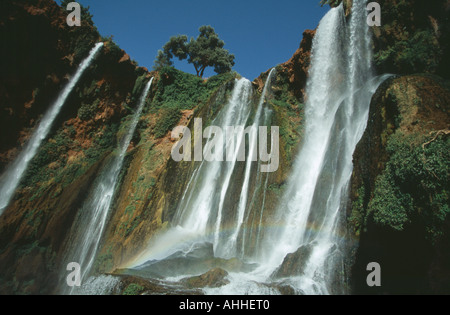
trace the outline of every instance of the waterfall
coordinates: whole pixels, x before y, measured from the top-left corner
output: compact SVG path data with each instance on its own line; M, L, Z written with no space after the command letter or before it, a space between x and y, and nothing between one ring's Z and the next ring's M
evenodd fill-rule
M42 142L47 136L51 128L54 121L71 92L78 82L84 72L91 64L97 54L104 44L99 42L90 52L89 56L80 64L75 74L70 80L56 100L43 117L37 128L34 132L21 152L12 164L11 163L2 175L0 179L0 215L1 215L10 202L30 162L36 154Z
M250 81L244 78L237 80L230 99L211 124L215 126L219 126L224 130L233 126L237 127L232 137L227 136L226 141L224 141L222 150L232 157L231 161L224 162L220 161L208 162L204 160L193 173L179 204L170 229L152 241L149 247L134 263L134 267L138 267L144 263L153 260L161 260L180 251L190 252L195 244L208 243L212 244L214 256L228 259L238 256L237 240L243 226L248 201L251 191L250 178L257 160L257 130L265 116L262 112L266 93L275 69L270 72L264 88L249 130L244 130L251 116L252 86ZM239 193L237 205L229 205L230 189L238 176L243 177L243 186ZM247 148L243 174L237 174L237 169L238 159L239 148L246 140L246 132L249 140ZM209 149L209 141L204 148L205 154ZM204 137L211 136L207 133Z
M367 21L366 1L354 0L351 16L346 18L342 4L330 10L320 22L313 42L310 70L306 88L305 121L305 134L298 154L278 205L273 214L264 214L265 192L259 192L263 209L253 209L252 204L256 196L255 185L250 184L251 178L262 186L267 184L268 178L261 175L260 164L252 163L252 150L255 139L249 134L249 151L245 165L237 168L235 162L202 162L194 171L180 202L174 218L173 226L154 240L147 250L134 262L132 269L139 275L160 277L176 281L190 272L199 274L205 271L199 267L204 261L211 262L212 256L226 259L239 258L249 268L245 270L230 270L228 277L229 284L218 288L204 288L206 294L277 294L282 286L289 287L299 294L316 294L347 293L344 260L346 253L344 216L348 200L348 190L353 168L353 153L366 128L371 99L377 88L388 76L375 76L372 67L371 37ZM241 79L236 84L230 100L213 123L222 126L242 124L252 120L252 127L268 123L270 112L263 104L273 71L271 71L256 111L253 115L249 108L251 87L247 80ZM235 178L242 184L237 195L228 198ZM166 270L174 265L180 268L189 265L181 271ZM262 226L264 215L264 222L271 222L270 226ZM212 244L212 248L204 247L206 243ZM240 133L241 141L245 139L245 135ZM257 248L247 251L252 245Z
M206 235L212 228L214 250L218 252L222 237L221 233L224 205L237 161L238 150L242 141L245 141L244 130L238 130L236 137L237 141L231 162L207 162L203 161L198 172L199 180L193 182L194 189L190 190L191 194L188 197L188 203L179 208L181 218L178 225L184 229L190 230L195 235ZM220 126L224 129L235 124L239 126L245 125L250 115L251 89L251 83L246 79L241 79L237 83L230 101L214 122L213 125ZM222 149L226 151L227 142ZM207 144L205 147L205 152L209 149ZM195 224L196 221L201 224Z
M136 110L133 116L127 133L122 140L119 146L117 154L110 163L104 170L94 185L94 189L80 211L80 220L74 225L75 231L71 234L75 236L71 241L72 247L68 256L65 261L70 262L77 262L81 267L81 276L82 282L87 280L92 268L107 221L109 212L116 188L119 176L126 153L136 129L140 117L153 81L152 77L147 84L141 96ZM72 288L69 293L76 293L78 289ZM70 287L65 287L63 291L65 292ZM64 274L68 273L64 270Z
M320 23L313 43L311 65L306 91L307 97L305 118L306 122L304 142L295 163L276 217L279 228L271 232L264 241L266 275L270 275L280 266L287 255L299 251L302 255L301 270L291 276L290 283L298 292L309 294L328 294L335 289L331 285L342 270L343 251L340 245L343 228L340 224L341 210L345 210L348 196L347 192L353 168L352 157L357 144L361 138L366 127L370 102L377 87L385 78L375 78L371 66L371 51L369 30L366 20L367 15L365 1L354 1L350 21L346 22L342 4L338 7L330 10ZM338 282L343 285L345 279L339 278Z
M237 221L232 232L231 236L227 239L225 244L222 249L222 256L231 257L236 257L238 254L238 250L237 245L238 237L244 222L244 217L248 207L247 204L250 192L250 177L255 171L252 167L252 163L258 159L255 155L257 151L257 137L253 136L250 140L249 149L249 154L246 163L244 178L240 197L237 210ZM260 99L257 109L252 127L252 130L257 130L266 120L263 114L263 107L268 88L275 72L275 68L272 68L269 74Z

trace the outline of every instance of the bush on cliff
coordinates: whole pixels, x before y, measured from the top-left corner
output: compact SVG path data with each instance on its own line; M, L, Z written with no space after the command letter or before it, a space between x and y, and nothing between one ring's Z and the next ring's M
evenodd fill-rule
M435 139L418 135L408 135L397 133L390 137L387 148L390 158L382 175L377 178L373 198L368 206L368 214L373 216L373 220L379 225L387 227L400 232L411 225L419 226L423 228L429 241L435 242L444 234L445 222L449 217L450 211L449 202L449 184L450 154L448 149L450 145L450 139L446 136L440 136Z
M439 43L431 30L424 30L416 32L409 40L397 41L394 45L390 46L383 50L378 51L375 55L375 62L378 67L386 67L392 69L397 69L398 72L403 73L420 73L424 72L435 73L439 64L442 53L439 47Z
M211 95L213 91L222 85L227 81L232 80L236 75L235 73L229 72L211 77L206 81L194 75L183 72L171 67L165 67L160 72L161 81L159 80L156 94L154 100L154 106L157 108L169 108L182 110L191 109L201 104L206 102Z

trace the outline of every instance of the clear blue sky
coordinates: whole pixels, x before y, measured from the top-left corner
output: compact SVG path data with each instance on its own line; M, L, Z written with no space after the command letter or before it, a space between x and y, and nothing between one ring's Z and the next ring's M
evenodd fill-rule
M320 8L319 0L161 0L157 1L151 0L78 0L84 6L89 6L95 24L103 36L114 35L114 41L142 66L151 69L158 50L174 35L184 34L190 37L198 37L198 27L205 25L211 25L225 42L225 48L236 56L234 70L248 79L252 80L268 69L288 60L298 48L305 29L315 29L321 19L329 9L328 5ZM184 61L175 63L177 68L190 73L195 73L193 66ZM211 69L205 76L210 76L214 74Z

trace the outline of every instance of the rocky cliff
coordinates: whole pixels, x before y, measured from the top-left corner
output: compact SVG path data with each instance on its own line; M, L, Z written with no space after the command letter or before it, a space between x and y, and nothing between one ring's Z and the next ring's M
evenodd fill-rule
M367 129L354 154L354 170L351 182L351 196L347 214L350 245L348 266L352 271L351 281L353 288L352 292L358 294L437 294L448 293L450 288L450 262L448 253L450 253L448 193L449 171L449 87L450 70L449 65L449 2L441 0L432 2L420 0L406 1L401 0L389 1L380 0L382 27L373 27L374 64L378 74L389 73L396 75L380 86L372 100ZM380 263L382 270L382 287L369 288L366 282L367 272L366 267L371 262ZM342 1L324 1L332 6L339 5ZM351 1L344 1L348 15Z
M14 200L0 219L0 237L1 293L50 293L56 276L55 271L64 248L65 239L80 205L105 158L116 147L116 137L121 121L131 112L142 87L136 86L137 79L147 75L147 71L136 66L124 52L108 39L102 39L90 19L84 19L81 28L69 28L66 23L67 13L53 1L47 0L30 1L2 1L0 32L2 36L1 63L2 71L0 81L0 109L1 113L0 166L1 170L14 158L39 122L40 118L49 107L79 64L96 42L104 40L106 45L97 58L95 65L87 70L65 104L50 134L31 163Z
M448 83L438 77L415 75L390 78L377 92L372 102L368 127L354 155L355 168L352 183L352 210L349 219L353 232L360 240L358 248L355 253L356 263L353 268L355 292L359 293L410 294L439 294L448 293L450 281L449 257L450 249L448 193L449 171L449 116L450 92ZM372 261L380 263L383 273L383 287L371 289L367 287L365 267Z
M448 232L449 220L448 196L449 190L449 109L448 26L449 7L447 1L379 1L382 8L382 26L373 28L375 61L378 73L388 73L397 74L379 88L372 101L367 130L354 155L355 166L351 186L351 204L348 216L352 236L360 241L354 245L352 256L357 262L352 266L354 293L415 294L448 293L450 286L449 251L450 240ZM374 261L381 264L383 275L382 288L369 288L366 283L366 265Z

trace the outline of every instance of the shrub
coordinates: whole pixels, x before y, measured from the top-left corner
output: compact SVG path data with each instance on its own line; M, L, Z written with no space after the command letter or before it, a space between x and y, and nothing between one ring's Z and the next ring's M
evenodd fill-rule
M197 106L206 103L213 92L228 81L232 80L236 77L236 73L226 73L214 76L205 81L197 76L182 72L172 67L164 67L160 73L161 80L158 83L158 88L154 100L155 107L162 108L178 109L181 110L192 109Z
M164 137L180 120L182 115L180 111L175 109L172 110L168 109L163 109L161 115L161 117L156 125L153 130L155 138L159 138Z
M125 289L122 294L125 295L138 295L142 293L145 289L144 287L140 285L135 283L130 283Z
M374 56L376 65L381 68L391 71L395 71L402 74L416 73L420 73L424 72L433 73L436 71L442 56L442 52L432 30L428 29L426 30L421 30L416 32L406 40L397 41L393 44L388 46L384 49L378 51Z
M388 141L387 148L390 158L383 173L376 179L374 195L368 206L368 214L372 214L375 223L399 231L403 230L411 223L423 226L427 234L427 238L433 242L437 240L443 234L446 221L450 212L448 200L449 195L450 141L442 136L425 145L429 139L425 137L416 135L406 135L399 133L391 136Z
M137 78L137 79L132 91L132 96L136 98L140 98L139 97L142 93L144 87L144 83L146 83L146 74L144 74Z
M98 99L91 104L82 103L82 104L78 111L78 117L83 121L87 121L94 118L101 100Z

